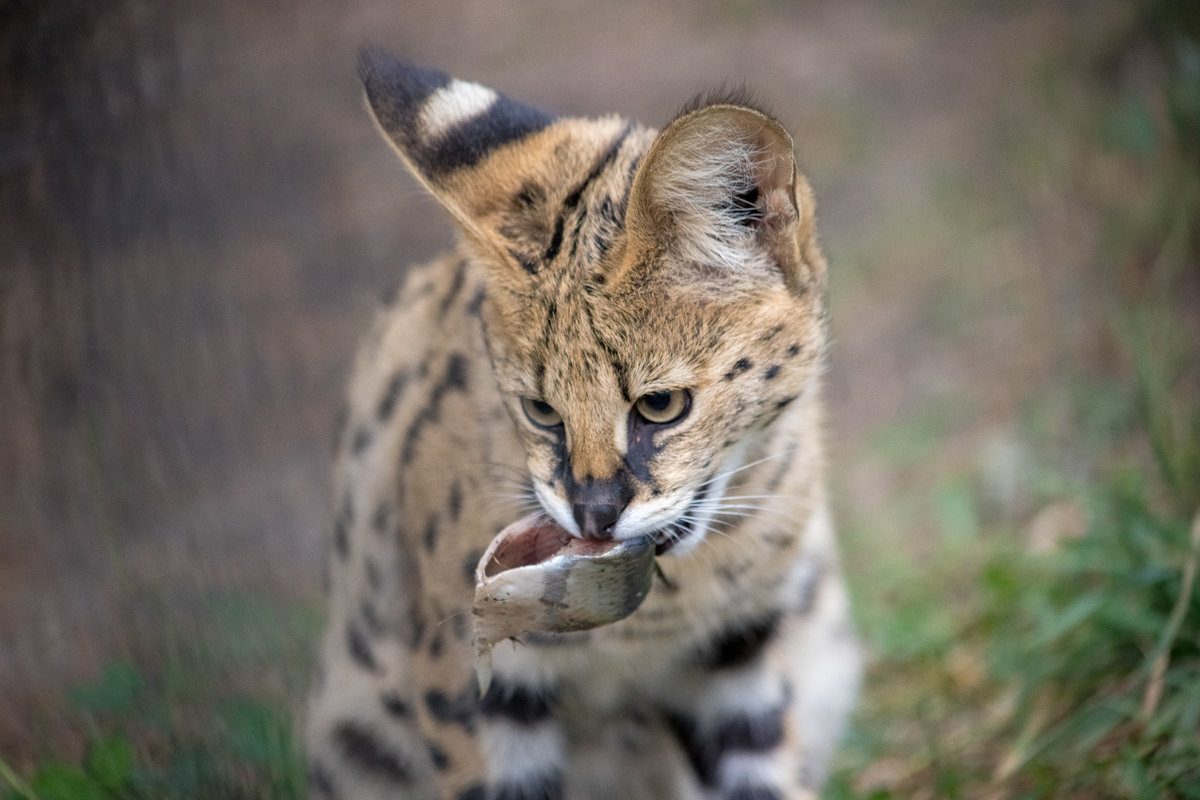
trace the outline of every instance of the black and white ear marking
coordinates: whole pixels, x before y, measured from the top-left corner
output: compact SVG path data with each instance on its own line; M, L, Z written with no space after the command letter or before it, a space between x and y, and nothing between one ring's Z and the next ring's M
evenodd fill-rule
M478 164L493 150L542 130L554 121L554 116L516 102L493 90L475 83L455 79L439 71L419 68L396 59L377 49L364 48L359 55L359 72L370 107L384 132L423 180L433 182L446 173Z

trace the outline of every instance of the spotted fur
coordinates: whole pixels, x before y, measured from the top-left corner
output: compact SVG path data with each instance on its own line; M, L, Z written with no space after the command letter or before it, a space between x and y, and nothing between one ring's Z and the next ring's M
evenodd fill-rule
M818 792L857 685L859 666L824 491L819 382L825 351L825 264L816 240L813 197L793 158L791 139L774 119L740 98L697 102L659 131L617 118L556 118L477 85L366 52L360 66L368 103L385 136L415 175L453 216L463 236L455 252L410 273L397 299L380 314L357 359L336 472L336 513L331 540L329 620L307 724L311 796L323 798L452 798L463 800L590 798L803 798ZM492 681L482 697L474 676L471 609L477 560L500 529L536 507L572 534L603 538L654 537L659 572L642 607L622 621L584 632L527 636L495 646ZM637 412L639 399L681 392L678 418L656 422ZM539 426L522 401L539 402L562 422Z

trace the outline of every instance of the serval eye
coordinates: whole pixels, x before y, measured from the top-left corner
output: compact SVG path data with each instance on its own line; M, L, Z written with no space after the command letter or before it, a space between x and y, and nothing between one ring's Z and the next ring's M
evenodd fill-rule
M526 397L521 399L522 408L531 422L540 427L547 428L553 428L562 424L562 417L552 406L541 400Z
M667 424L675 422L683 418L690 409L690 393L683 389L674 389L655 392L642 396L635 404L635 409L639 416L646 421L653 424Z

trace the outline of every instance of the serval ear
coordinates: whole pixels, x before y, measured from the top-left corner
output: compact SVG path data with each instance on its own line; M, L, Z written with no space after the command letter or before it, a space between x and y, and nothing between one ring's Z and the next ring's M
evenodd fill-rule
M554 132L555 116L521 104L479 84L454 79L442 72L415 67L372 48L360 51L359 72L370 108L383 133L410 169L453 216L474 243L502 261L534 273L526 247L515 246L499 231L516 228L528 233L529 225L513 224L513 215L543 197L549 168L546 155L563 136Z
M747 106L719 103L683 113L659 134L636 174L630 196L627 224L633 250L663 245L698 272L685 277L689 281L708 275L724 286L741 276L751 281L782 279L790 291L800 295L824 281L825 265L816 240L814 204L810 187L796 167L791 136L770 116ZM627 258L627 270L654 269L662 260Z

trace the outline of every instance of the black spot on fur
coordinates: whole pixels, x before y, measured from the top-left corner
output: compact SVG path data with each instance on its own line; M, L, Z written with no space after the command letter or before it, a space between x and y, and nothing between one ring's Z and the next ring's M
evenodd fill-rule
M467 360L461 353L454 353L449 357L443 383L443 391L454 390L462 390L466 389L468 365Z
M778 374L781 368L781 365L773 365L768 368L764 374L764 378L767 380L771 380L775 378Z
M719 724L713 738L721 755L730 751L763 753L771 751L782 743L784 730L783 725L783 707L754 715L736 715Z
M363 428L359 428L355 433L351 448L353 456L359 456L369 447L372 441L372 435L369 429Z
M486 298L486 290L481 287L472 298L466 307L467 313L473 317L479 317L483 303Z
M435 632L431 638L428 649L430 657L434 660L440 659L443 651L443 640L441 628L435 628Z
M412 706L393 691L386 691L380 696L380 701L388 715L399 720L408 720L412 718Z
M722 378L726 381L731 381L736 377L752 368L753 364L749 359L743 357L736 362L732 367Z
M418 606L413 605L410 621L410 645L414 648L418 647L423 639L424 634L426 627L426 621Z
M783 742L783 707L753 715L738 714L722 719L712 731L705 731L692 716L676 712L665 713L665 720L677 738L699 780L706 786L716 786L720 763L727 752L767 753Z
M335 551L340 558L344 560L349 556L349 530L354 521L354 507L349 494L344 494L338 515L335 521L333 535Z
M435 768L439 771L445 771L449 768L451 763L448 754L436 743L432 741L427 741L426 743L431 760Z
M337 796L333 781L327 768L323 764L310 762L307 770L307 774L310 796L313 800L335 800Z
M551 240L543 256L543 262L548 263L552 261L557 255L562 245L564 221L562 216L557 218Z
M486 788L481 784L476 783L469 786L458 794L456 800L486 800Z
M456 263L451 285L445 296L442 299L439 306L439 319L444 318L447 312L461 290L464 284L466 275L466 270L468 263L465 259L461 259Z
M379 422L386 422L394 412L408 381L408 371L399 369L391 378L378 404L376 411L376 416Z
M487 693L480 702L480 711L486 718L501 718L523 725L533 725L550 717L553 693L510 683L494 678Z
M348 533L346 524L340 515L335 522L333 534L333 539L335 551L340 558L344 560L348 557L349 551Z
M678 740L692 768L700 782L706 786L714 786L716 782L718 763L711 757L710 748L697 723L692 717L678 713L669 713L664 716L667 724Z
M424 546L428 552L433 552L436 546L438 535L438 526L435 518L431 517L427 521L423 537Z
M397 783L408 783L411 779L410 766L402 755L391 750L375 731L357 722L343 722L334 730L334 738L345 759L364 771Z
M793 344L786 350L786 357L794 357L799 354L801 348L799 344Z
M760 342L769 342L775 338L783 329L783 325L775 325L760 336Z
M520 189L513 198L514 204L518 209L527 209L545 202L545 191L541 185L531 182L526 182Z
M467 359L461 353L454 353L449 357L442 379L430 389L428 403L417 414L406 432L401 452L401 463L410 464L415 453L416 444L425 427L429 424L437 422L441 419L441 404L446 394L451 391L462 391L466 389L468 365Z
M475 571L479 561L483 557L484 549L474 549L465 556L462 566L462 574L467 584L472 587L476 584Z
M783 409L789 405L797 399L795 396L782 399L775 404L776 409Z
M538 274L540 267L540 262L534 257L515 248L510 247L506 249L513 258L525 271L531 275Z
M425 695L425 705L432 717L439 722L458 724L471 734L474 730L474 717L478 702L478 689L473 679L456 697L450 697L440 690L429 690Z
M781 614L777 611L761 618L731 625L727 630L718 635L706 649L699 660L700 666L713 670L732 669L748 664L758 657L777 632L781 619Z
M456 480L451 486L447 502L449 514L452 521L457 521L461 513L462 503L462 492L459 484Z
M366 635L354 620L347 625L346 631L348 652L354 661L366 670L374 672L378 667Z

